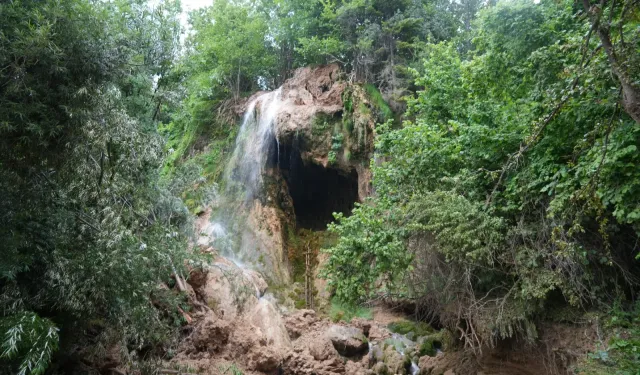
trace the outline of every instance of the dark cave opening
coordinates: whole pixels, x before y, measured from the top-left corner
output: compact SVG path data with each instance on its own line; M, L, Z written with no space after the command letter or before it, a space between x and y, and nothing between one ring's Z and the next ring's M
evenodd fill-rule
M289 192L293 202L297 227L314 230L322 230L326 229L327 224L333 221L333 212L339 212L349 215L358 199L358 174L354 169L347 173L339 169L328 167L309 162L305 163L301 157L299 145L280 144L277 154L271 156L271 166L277 165L286 181Z

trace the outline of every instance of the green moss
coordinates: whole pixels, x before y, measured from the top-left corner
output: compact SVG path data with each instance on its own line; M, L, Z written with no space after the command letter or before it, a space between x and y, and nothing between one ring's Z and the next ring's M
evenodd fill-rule
M366 104L361 102L358 107L359 113L363 116L370 116L371 114L371 110L365 105Z
M312 135L317 137L329 131L336 126L337 121L330 115L325 113L319 113L315 115L315 116L312 122Z
M393 119L394 114L389 106L382 96L380 92L374 85L370 84L365 84L364 88L367 93L369 98L374 106L379 112L382 122Z
M428 324L424 322L417 322L406 320L401 320L399 321L390 323L388 326L389 330L395 333L405 335L411 332L414 334L414 337L419 337L428 335L434 333L433 328Z
M353 96L351 90L347 89L345 89L342 95L343 103L343 107L345 111L345 113L350 114L353 112Z
M296 309L302 309L306 307L306 301L303 299L296 299L294 305Z
M352 133L354 129L354 122L352 118L350 117L343 117L343 127L348 133Z
M420 345L418 349L418 356L426 356L424 355L431 356L435 356L436 354L436 349L434 348L433 341L431 340L424 340Z
M602 315L600 321L604 322L604 335L609 340L596 342L596 350L588 355L586 359L581 360L577 367L581 374L598 375L610 374L639 375L640 363L640 301L634 304L624 303L618 300L611 309Z

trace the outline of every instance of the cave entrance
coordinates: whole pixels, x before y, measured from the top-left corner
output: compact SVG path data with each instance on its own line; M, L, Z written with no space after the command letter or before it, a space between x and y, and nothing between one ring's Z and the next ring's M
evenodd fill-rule
M333 212L339 212L349 215L358 199L358 174L354 169L347 173L341 170L316 164L309 162L305 164L300 155L299 147L282 144L279 147L279 154L274 156L274 160L281 172L287 184L289 192L293 202L297 227L314 230L325 230L328 223L333 221Z

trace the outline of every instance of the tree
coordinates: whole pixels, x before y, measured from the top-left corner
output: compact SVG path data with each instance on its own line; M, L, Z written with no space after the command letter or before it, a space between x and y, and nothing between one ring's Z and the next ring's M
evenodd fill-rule
M263 88L273 87L270 79L274 76L274 67L275 63L273 47L268 39L268 29L265 19L256 9L256 4L224 0L214 2L213 6L192 14L191 21L195 32L189 42L190 58L203 68L197 70L206 71L210 77L210 83L230 92L235 100L243 93L251 92L260 87L260 81L266 81L267 85L262 84Z
M589 38L595 32L599 39L610 63L613 72L619 81L622 89L622 104L625 110L636 122L640 124L640 87L638 83L640 75L640 61L638 56L637 47L639 43L638 33L633 31L637 26L638 9L634 2L628 1L621 2L602 0L598 4L593 4L588 0L583 0L582 4L591 21L591 28L588 34Z
M480 12L471 31L473 44L468 50L460 48L456 40L426 46L422 66L414 70L417 93L408 100L407 119L400 129L384 123L377 128L376 163L372 163L376 195L347 218L342 217L330 228L340 235L338 244L330 249L327 274L339 297L357 303L379 296L414 299L421 313L432 316L459 334L466 346L477 349L506 337L536 338L535 321L550 307L564 304L575 307L609 305L617 297L610 290L635 292L637 275L634 244L640 234L639 135L635 121L623 111L619 95L625 89L616 76L609 75L611 60L588 35L593 23L588 19L577 17L572 3L518 1L498 4ZM373 287L382 282L382 292ZM373 238L385 241L365 242Z
M71 353L79 353L91 361L90 351L119 342L139 347L157 342L170 332L163 312L153 308L152 300L167 294L158 286L184 264L186 244L180 228L187 222L186 212L180 202L159 186L157 176L162 157L162 141L155 129L154 77L165 73L170 66L177 46L177 2L164 2L152 11L144 2L96 2L85 0L25 1L0 4L0 125L0 213L3 224L0 230L3 254L0 264L0 334L2 338L2 370L22 374L39 374L44 372L60 344L62 359ZM86 337L87 330L96 337Z

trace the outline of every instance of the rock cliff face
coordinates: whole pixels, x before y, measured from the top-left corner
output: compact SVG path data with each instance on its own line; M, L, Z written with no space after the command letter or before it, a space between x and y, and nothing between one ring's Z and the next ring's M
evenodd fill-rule
M348 367L364 370L359 361L368 349L367 339L359 328L334 325L309 310L291 313L277 303L268 286L287 287L292 282L291 243L301 229L311 232L325 229L335 211L349 214L354 204L371 194L369 161L373 151L374 125L378 120L377 111L362 87L345 82L337 65L300 69L276 92L256 94L243 105L244 119L234 154L226 173L226 194L197 220L196 231L199 235L196 245L203 251L212 253L215 261L203 269L194 269L188 279L188 293L193 305L193 323L189 324L177 361L203 369L222 360L235 361L248 370L263 373L308 374L334 374L353 373ZM355 362L345 364L342 356L357 357Z
M241 165L228 174L245 176L245 185L261 180L260 188L252 196L245 215L248 228L242 235L259 255L260 264L250 264L265 274L270 281L279 284L288 284L291 280L291 270L289 245L290 235L300 229L323 230L333 219L334 211L349 214L355 203L361 201L371 193L371 175L368 164L373 152L374 124L380 120L378 109L361 86L345 82L337 64L310 68L300 68L278 91L269 93L261 92L255 94L236 110L246 118L255 118L258 124L254 131L267 135L251 141L261 145L241 145L246 151L238 159L247 159L246 153L254 153L256 148L267 151L260 157L266 160L252 160L252 169L243 172ZM263 121L271 122L270 129L265 129ZM260 171L260 176L255 176L256 171Z
M297 153L305 166L314 165L337 172L345 178L355 178L357 182L357 199L361 200L370 194L370 175L368 171L369 161L373 151L374 124L376 120L375 109L362 88L357 85L350 85L341 79L341 73L337 65L330 65L313 68L301 68L281 87L283 104L275 121L276 137L279 143L279 151L290 156ZM286 163L280 166L286 168Z

